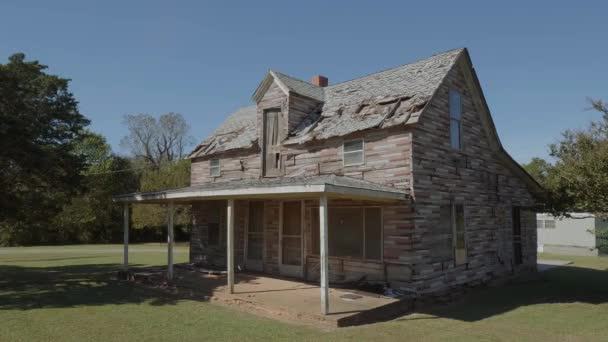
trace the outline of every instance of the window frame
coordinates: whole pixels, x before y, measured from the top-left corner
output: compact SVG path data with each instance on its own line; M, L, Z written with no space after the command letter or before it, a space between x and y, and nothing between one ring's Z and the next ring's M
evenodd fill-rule
M556 229L556 220L554 219L543 219L543 228L546 229ZM552 226L547 226L547 222L552 222Z
M209 175L212 177L220 177L221 175L221 161L219 158L209 159ZM212 164L216 161L217 161L217 166L213 166ZM216 174L212 171L215 169L217 169L217 174Z
M276 145L271 145L274 147L280 149L282 139L281 132L283 120L282 114L283 112L282 108L278 107L272 107L270 108L265 108L262 112L262 148L261 161L262 163L261 167L262 177L280 177L283 173L283 157L281 152L275 152L278 156L278 167L269 169L267 166L268 144L267 130L268 120L268 113L272 112L276 112L277 133L276 131L278 141Z
M451 217L452 225L453 251L453 258L455 266L466 265L468 262L468 253L466 233L466 226L465 205L460 202L451 202L452 219ZM457 206L462 206L462 212L463 226L462 235L464 255L464 259L461 261L457 260L456 253L458 244L457 211Z
M358 260L362 262L371 262L380 263L384 262L384 208L381 206L364 206L361 205L357 206L332 206L328 208L328 222L329 220L329 211L332 209L358 209L363 210L363 221L362 228L363 232L362 246L362 257L333 256L329 253L328 258L351 260ZM366 228L365 221L366 217L365 212L368 208L380 209L380 259L368 259L366 253ZM311 221L310 227L311 227L311 250L309 255L316 257L321 257L315 250L315 240L312 232L314 225ZM309 216L311 220L318 219L318 208L314 207L309 208ZM317 210L317 215L314 215L315 210Z
M355 138L357 139L352 139L344 140L342 144L342 155L343 167L352 166L364 165L366 160L365 157L365 139L363 138ZM361 158L361 162L349 164L346 164L345 155L345 154L349 154L358 153L360 152L362 156ZM356 141L361 141L361 150L350 151L346 152L345 149L345 144L353 142L358 142Z
M448 127L449 135L449 141L451 150L461 151L464 149L463 136L463 127L462 123L463 109L464 108L463 103L463 99L462 92L456 89L450 89L448 93L448 99L449 129ZM458 94L459 100L460 113L460 117L454 116L452 112L452 94ZM452 123L453 121L457 123L458 127L458 138L459 146L455 148L452 144Z

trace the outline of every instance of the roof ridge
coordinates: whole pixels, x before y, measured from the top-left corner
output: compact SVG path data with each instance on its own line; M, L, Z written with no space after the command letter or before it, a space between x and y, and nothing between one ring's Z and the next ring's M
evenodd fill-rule
M292 79L298 81L302 82L314 87L321 88L321 89L324 88L316 85L312 83L301 79L277 70L270 69L270 71L275 72L273 73L278 74Z
M327 86L325 89L331 88L339 85L360 79L392 70L411 65L433 58L459 50L465 50L467 47L459 47L461 48L456 48L448 50L443 52L437 53L427 57L421 58L411 62L406 63L378 71L374 72L361 76L351 79L333 84Z

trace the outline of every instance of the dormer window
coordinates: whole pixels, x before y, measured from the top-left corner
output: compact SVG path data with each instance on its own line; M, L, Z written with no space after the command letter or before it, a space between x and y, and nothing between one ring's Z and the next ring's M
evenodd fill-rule
M210 176L215 177L219 177L221 174L220 164L220 160L218 159L213 159L211 160L210 161L209 169L210 171Z
M450 143L452 148L458 150L462 149L462 140L461 136L462 130L461 122L462 118L462 101L460 92L454 90L450 90L449 93L450 135Z
M344 142L343 147L343 160L344 166L360 165L364 163L364 143L363 139L353 140Z
M281 113L279 109L269 109L264 111L263 116L263 128L264 135L263 156L264 176L280 176L281 164L280 141Z

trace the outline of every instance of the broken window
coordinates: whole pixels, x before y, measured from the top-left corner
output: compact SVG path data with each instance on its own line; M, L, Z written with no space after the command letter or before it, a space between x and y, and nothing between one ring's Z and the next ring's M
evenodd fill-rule
M279 174L281 166L280 143L280 110L278 109L265 110L263 119L264 133L264 148L263 155L264 175L271 176Z
M452 148L457 149L462 149L462 140L461 135L462 129L461 125L462 115L462 102L461 95L458 91L454 90L450 90L449 93L450 134L450 143Z
M210 176L217 177L219 177L221 172L220 167L220 160L218 159L212 159L211 161L210 159L210 164L209 168L210 172Z
M343 147L343 158L344 166L363 164L364 160L364 143L362 139L357 139L359 140L355 140L344 142Z
M329 208L328 215L328 256L337 257L356 258L372 260L382 260L382 216L380 208L359 208ZM312 220L312 253L318 256L320 243L319 234L319 212L317 208L311 210Z

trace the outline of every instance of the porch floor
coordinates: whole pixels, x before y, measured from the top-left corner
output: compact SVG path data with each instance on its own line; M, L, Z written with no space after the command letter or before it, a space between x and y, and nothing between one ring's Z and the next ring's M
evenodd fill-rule
M308 325L313 325L323 327L336 327L365 324L390 319L409 311L412 303L358 290L330 288L329 295L329 315L321 315L320 289L318 285L303 282L296 279L277 278L266 274L248 273L237 273L234 288L235 293L231 295L227 293L227 280L225 274L211 275L176 266L173 284L177 290L188 289L194 297L204 297L208 300L266 317ZM148 278L153 274L148 270L141 270ZM152 273L158 274L163 271L159 269Z

